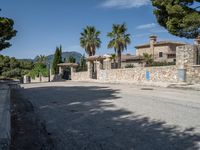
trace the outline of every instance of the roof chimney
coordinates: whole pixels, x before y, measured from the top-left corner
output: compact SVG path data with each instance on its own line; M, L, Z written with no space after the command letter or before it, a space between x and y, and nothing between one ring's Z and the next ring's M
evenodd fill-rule
M150 47L151 53L153 56L154 58L154 45L157 41L157 36L155 35L151 35L150 38Z

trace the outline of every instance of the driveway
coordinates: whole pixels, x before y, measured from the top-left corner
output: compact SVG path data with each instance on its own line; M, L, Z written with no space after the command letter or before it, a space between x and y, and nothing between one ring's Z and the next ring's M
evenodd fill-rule
M13 127L15 139L22 137L28 140L35 138L35 140L29 140L29 143L15 140L13 147L17 146L21 145L20 150L23 150L23 146L30 150L44 149L67 150L200 150L200 91L195 91L164 88L155 88L121 84L105 84L95 83L73 82L62 82L58 83L48 83L30 84L22 85L23 88L15 91L13 96L15 100L14 108L21 105L26 106L24 103L28 103L31 108L31 113L23 110L28 107L20 108L21 113L14 117L24 116L24 123L19 124L17 118L14 122L18 124L18 128ZM34 131L24 130L21 134L17 133L20 126L32 126L31 129L34 128ZM33 147L38 141L41 146ZM25 121L33 117L35 121ZM37 133L33 134L37 130L42 131ZM41 133L42 140L39 138ZM16 109L14 113L18 113Z

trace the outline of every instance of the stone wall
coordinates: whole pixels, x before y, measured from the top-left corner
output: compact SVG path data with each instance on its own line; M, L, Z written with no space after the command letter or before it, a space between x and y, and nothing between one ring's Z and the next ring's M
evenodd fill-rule
M199 46L195 45L186 45L182 46L176 48L176 54L177 64L174 66L152 67L140 67L121 69L112 69L105 67L104 66L104 71L101 66L101 63L97 63L97 81L104 82L143 82L148 81L153 82L180 83L184 82L189 83L200 83L200 65L197 65L197 49L200 49L200 44ZM87 72L72 73L72 80L81 81L86 81L91 80L92 65L89 65L89 71Z
M126 82L143 82L147 81L158 82L178 82L177 71L177 70L176 66L169 66L165 67L150 67L146 68L142 67L132 68L120 69L104 70L100 70L99 75L100 73L98 80L102 81L119 82L119 81ZM149 72L150 78L150 80L147 80L146 77L146 73Z
M89 73L87 71L85 72L73 72L71 78L73 79L71 80L78 81L86 81L90 79L89 77Z
M42 77L44 76L40 77L31 78L30 81L32 83L46 82L49 82L49 77ZM51 83L53 81L57 81L61 80L61 77L58 75L54 76L56 75L51 75L50 78ZM24 82L27 83L29 82Z
M35 83L44 82L48 82L49 77L48 79L48 77L44 77L38 78L40 77L34 77L36 78L31 78L31 83Z
M200 66L192 66L194 67L187 68L186 73L186 81L189 83L194 83L192 84L199 83L200 85Z
M194 45L184 45L186 46L181 46L177 48L177 68L180 69L184 69L185 71L186 76L185 77L185 81L188 83L200 83L200 65L197 64L197 51L200 46Z

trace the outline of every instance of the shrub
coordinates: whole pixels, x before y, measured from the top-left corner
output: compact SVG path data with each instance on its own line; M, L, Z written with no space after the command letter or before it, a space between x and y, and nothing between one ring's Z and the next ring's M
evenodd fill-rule
M133 68L136 67L132 64L128 64L124 67L127 68Z
M34 67L30 72L30 76L33 78L38 77L41 75L45 77L48 77L48 70L45 64L41 63L36 63Z
M165 62L154 62L150 65L153 66L168 66L175 65L175 62L169 62L163 61Z
M2 73L2 76L9 78L17 78L21 77L21 70L19 68L15 68L15 69L7 71Z

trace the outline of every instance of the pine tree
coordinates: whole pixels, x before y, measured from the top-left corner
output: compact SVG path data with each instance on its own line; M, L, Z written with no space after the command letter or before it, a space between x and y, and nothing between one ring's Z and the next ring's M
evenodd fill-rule
M62 63L62 47L60 46L61 47L56 47L56 52L55 50L54 58L52 66L52 70L53 74L59 74L59 69L58 64L61 63Z
M8 18L0 17L0 51L11 46L11 44L7 41L11 40L14 36L16 36L17 31L16 30L15 31L13 27L14 25L14 21L12 19Z
M172 34L176 36L190 38L196 38L199 34L200 36L200 0L151 0L154 7L154 13L157 19L158 23L166 29Z

